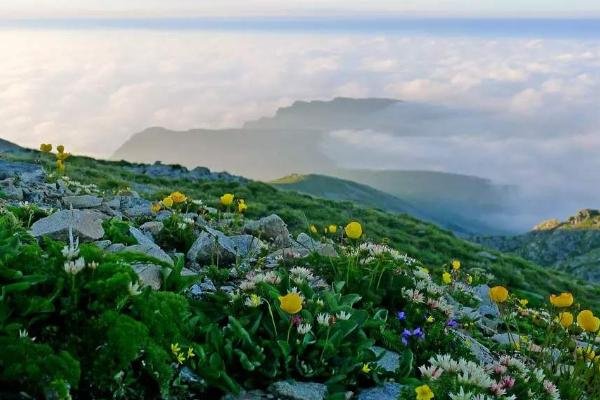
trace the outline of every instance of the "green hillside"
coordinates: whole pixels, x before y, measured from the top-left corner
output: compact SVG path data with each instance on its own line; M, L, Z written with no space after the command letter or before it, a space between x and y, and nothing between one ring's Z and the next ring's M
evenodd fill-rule
M83 182L96 184L100 189L112 192L130 188L150 199L158 199L175 188L212 205L222 193L233 192L249 204L247 216L254 219L274 212L284 220L293 234L307 231L308 225L326 226L330 224L342 224L351 219L359 220L365 228L366 236L375 242L387 242L410 256L418 259L431 268L438 271L451 260L457 258L472 268L490 272L500 281L516 290L542 300L550 293L568 290L591 303L600 304L600 287L575 279L570 275L539 266L516 256L502 254L458 238L451 232L404 214L391 213L358 205L354 202L327 200L291 191L278 189L268 184L254 181L241 182L216 180L212 181L160 178L132 172L132 164L122 161L118 162L98 160L85 157L73 157L69 160L68 173L72 178ZM19 161L38 161L38 152L2 153L1 158ZM47 161L39 161L51 170L54 165Z

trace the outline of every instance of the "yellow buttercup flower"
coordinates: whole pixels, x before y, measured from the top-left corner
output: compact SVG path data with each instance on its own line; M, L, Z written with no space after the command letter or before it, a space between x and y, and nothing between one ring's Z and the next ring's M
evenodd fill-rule
M310 225L309 229L312 234L316 234L318 232L317 227L313 224L314 225Z
M334 224L330 225L329 225L327 229L330 234L335 234L337 231L337 225L332 225Z
M171 352L175 355L176 355L181 352L181 347L180 349L179 343L174 343L176 344L171 344Z
M594 316L592 311L588 310L582 310L577 316L577 324L584 330L588 332L597 332L600 328L600 319Z
M46 144L42 143L40 146L40 151L42 151L44 153L50 153L52 150L52 144Z
M174 204L178 204L183 203L187 201L187 197L182 193L177 191L175 192L174 192L169 196L173 201Z
M442 280L444 284L450 284L452 281L452 275L449 273L445 271L442 275Z
M473 277L471 275L467 275L467 282L468 284L472 284L473 280Z
M433 316L430 316L425 320L429 323L433 323L435 320Z
M187 357L188 359L191 358L195 357L195 354L192 347L189 347L187 353Z
M240 214L245 212L246 211L248 207L244 200L242 199L240 199L238 203L238 211Z
M290 292L284 296L279 296L280 308L285 312L289 314L296 314L302 310L302 305L303 299L298 293L294 292Z
M558 314L557 320L565 329L569 327L573 324L574 320L574 317L572 313L568 312L562 312Z
M521 299L520 298L519 303L522 307L526 307L528 304L528 299Z
M228 207L229 206L233 203L234 199L234 194L228 193L224 194L220 197L220 203L223 205Z
M429 386L427 385L423 385L416 388L415 389L416 396L416 400L430 400L435 397L433 392Z
M159 203L155 203L151 205L151 211L154 213L158 213L162 208L161 204Z
M458 270L461 268L461 264L459 260L453 260L452 262L452 266L453 270L457 271Z
M363 232L361 224L355 221L351 221L353 222L348 223L345 228L344 230L347 237L351 239L358 239L362 236Z
M497 303L502 303L507 301L508 297L508 291L505 287L501 286L496 286L489 289L489 296L491 300Z
M63 153L65 149L64 145L58 145L57 148L58 153Z
M162 205L167 208L171 208L172 207L174 203L173 199L170 196L166 196L162 201Z
M70 157L70 153L60 152L56 154L56 156L57 160L64 161Z
M567 292L564 292L559 295L558 296L553 294L550 297L550 301L552 305L558 308L562 308L569 307L572 305L574 300L572 294Z
M363 373L368 374L372 369L369 364L370 363L363 363L361 370Z

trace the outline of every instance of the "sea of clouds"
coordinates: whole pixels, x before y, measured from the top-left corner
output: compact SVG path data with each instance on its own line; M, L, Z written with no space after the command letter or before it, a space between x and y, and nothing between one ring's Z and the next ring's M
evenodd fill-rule
M310 34L265 32L258 33L197 31L0 29L0 137L36 148L40 142L63 143L73 152L108 158L130 135L152 125L174 129L239 127L246 121L273 114L278 107L290 105L294 100L329 99L337 96L360 97L390 97L408 101L448 106L458 111L451 119L413 121L411 135L369 131L333 131L322 147L343 166L374 168L430 169L478 175L503 183L520 185L535 205L535 213L523 210L527 221L544 216L565 216L582 207L599 207L600 133L600 40L540 38L443 37L345 33Z

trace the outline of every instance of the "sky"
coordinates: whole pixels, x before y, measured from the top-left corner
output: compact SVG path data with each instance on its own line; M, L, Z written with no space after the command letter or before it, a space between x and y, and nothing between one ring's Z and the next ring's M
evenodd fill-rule
M472 16L521 17L542 16L561 17L582 16L587 17L600 16L600 3L596 0L441 0L220 0L216 1L178 0L1 0L0 4L0 16L15 18L43 18L92 16L97 17L154 17L177 16L275 16L377 15L460 16Z
M383 132L332 132L324 146L341 163L359 167L439 170L481 176L499 183L520 185L545 208L534 217L565 217L581 207L596 207L600 192L596 171L600 170L600 112L600 25L599 21L523 21L507 26L497 23L418 20L404 30L402 20L392 20L383 31L371 23L345 30L343 23L323 33L300 24L291 30L270 26L260 29L261 19L250 30L238 21L234 27L208 29L194 25L179 28L177 20L158 26L143 16L164 17L181 15L181 9L198 16L349 15L362 10L373 17L387 9L405 15L566 16L582 13L589 18L600 10L600 1L478 1L475 9L470 1L344 1L295 2L265 1L222 0L218 2L176 1L5 1L0 1L0 15L18 18L68 18L57 24L5 24L0 20L0 137L34 148L41 142L62 143L75 153L107 158L131 135L153 125L176 129L239 127L246 121L270 115L297 100L330 99L337 96L358 97L384 97L455 108L461 118L435 125L430 121L418 121L414 128L422 134L406 138ZM116 25L74 24L84 17L141 18L146 22L137 25L125 20Z

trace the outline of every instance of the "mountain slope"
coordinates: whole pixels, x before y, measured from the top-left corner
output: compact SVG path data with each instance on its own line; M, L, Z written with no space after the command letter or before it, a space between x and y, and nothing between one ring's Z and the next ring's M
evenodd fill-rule
M155 200L174 190L179 190L212 206L218 206L218 198L224 193L234 193L239 198L244 198L249 206L247 214L249 218L258 218L273 212L278 215L287 223L291 232L295 235L306 231L309 224L324 226L331 224L341 225L350 220L358 220L364 225L366 238L378 242L385 241L412 257L417 258L430 268L434 274L441 274L444 265L458 257L469 270L492 273L499 281L511 287L517 292L542 301L550 293L570 290L579 298L585 298L600 305L600 287L575 279L571 275L548 268L544 268L516 256L506 255L456 237L453 233L407 215L387 212L358 205L352 202L320 199L286 190L279 190L268 184L254 181L234 181L191 179L170 179L166 177L155 177L137 173L130 163L96 160L91 158L74 156L68 160L67 171L72 178L81 182L96 184L100 190L115 191L134 189L146 198ZM14 161L32 162L39 157L37 152L4 153L0 157ZM42 163L49 171L55 167L52 159L42 159Z
M485 246L505 252L513 253L541 265L548 266L569 272L583 279L600 283L600 212L596 210L582 210L564 222L556 220L545 221L537 225L532 231L522 235L512 236L480 236L472 237L471 240Z

